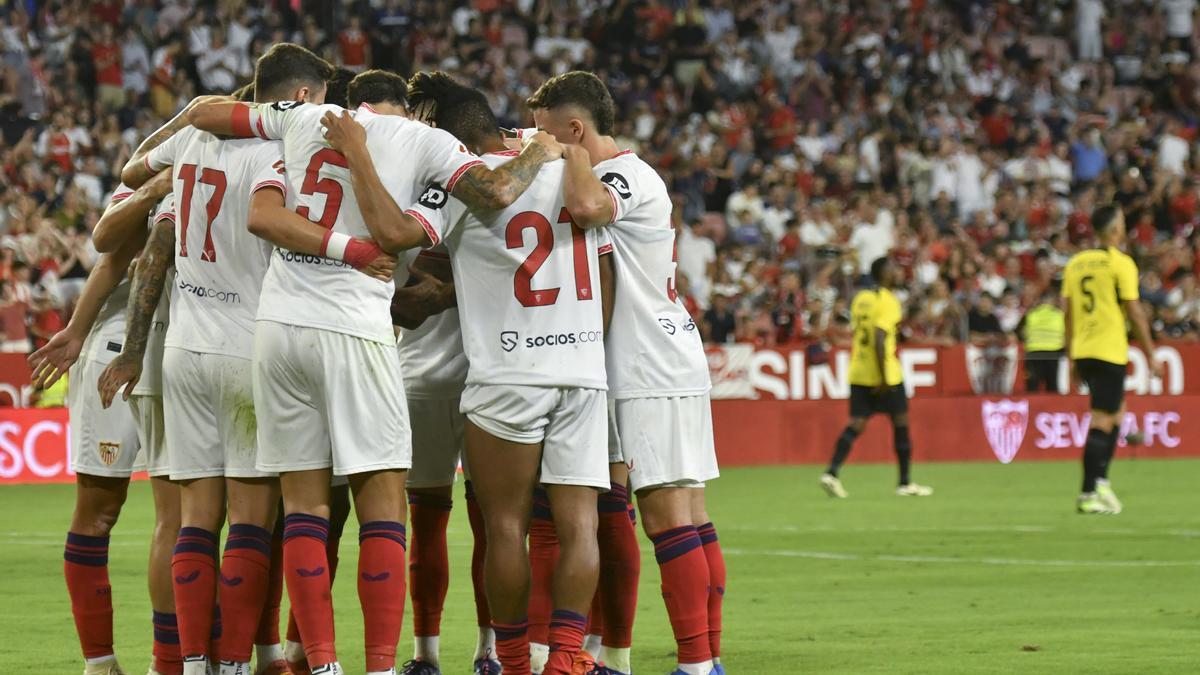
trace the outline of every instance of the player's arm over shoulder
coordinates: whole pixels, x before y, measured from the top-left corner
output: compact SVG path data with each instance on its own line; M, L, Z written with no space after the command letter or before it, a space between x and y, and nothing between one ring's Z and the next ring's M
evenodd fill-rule
M197 128L214 134L244 138L256 137L266 139L281 140L287 126L296 119L319 107L304 102L294 101L283 101L271 103L247 103L228 100L216 101L207 101L194 105L187 113L187 121Z
M449 176L432 176L433 180L446 186L451 193L471 208L491 210L503 209L513 203L526 190L536 177L542 165L561 156L562 148L551 138L546 141L547 134L539 133L514 160L492 169L466 151L454 137L446 134L461 151L456 151L453 146L448 145L450 161L442 169L443 173L456 166ZM475 161L464 162L462 156L456 157L456 152L460 155L464 153Z

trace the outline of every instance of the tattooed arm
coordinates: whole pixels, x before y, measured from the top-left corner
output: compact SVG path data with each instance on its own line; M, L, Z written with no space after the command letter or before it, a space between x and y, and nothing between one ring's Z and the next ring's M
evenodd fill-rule
M110 253L124 247L127 241L134 240L138 241L137 248L139 252L145 239L146 221L160 200L171 191L172 184L171 170L164 169L148 182L136 189L132 195L107 207L92 232L93 244L99 253Z
M494 170L482 165L475 166L464 173L454 185L451 193L471 208L494 210L505 208L518 198L530 185L544 163L557 159L562 155L562 146L547 132L537 132L518 157Z
M127 400L140 379L143 360L154 315L163 291L167 271L174 261L175 231L173 221L168 218L160 218L154 225L137 265L127 308L127 324L125 340L122 351L108 366L100 377L98 386L103 407L109 408L118 390L124 387L123 399Z
M180 112L172 119L149 136L139 145L122 170L121 175L122 182L132 188L136 189L149 180L155 173L146 166L145 159L149 152L165 142L179 131L189 126L188 113L200 103L230 101L232 97L224 96L201 96L194 99Z

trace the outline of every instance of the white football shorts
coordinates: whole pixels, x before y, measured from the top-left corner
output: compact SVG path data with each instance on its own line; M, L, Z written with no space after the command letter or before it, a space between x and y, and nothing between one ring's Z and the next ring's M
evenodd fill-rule
M258 414L259 470L279 473L330 468L338 476L382 470L408 470L412 460L412 440L399 357L395 344L386 344L327 330L259 320L256 325L253 371L254 402Z
M127 478L133 473L139 446L137 428L129 405L119 392L109 409L102 408L97 387L99 378L107 364L82 355L69 371L69 385L66 400L69 411L70 445L72 467L75 472L94 476Z
M412 433L412 466L407 477L407 488L429 488L453 485L462 454L465 418L460 410L460 398L425 399L409 397L407 402Z
M621 446L621 441L616 422L616 400L609 397L607 401L608 446L608 460L610 464L621 463L625 461Z
M621 448L629 473L631 487L635 492L644 488L664 486L698 486L719 476L713 438L710 396L706 394L701 396L619 399L615 402L616 418Z
M273 473L261 471L256 467L257 443L256 407L253 396L251 362L245 359L220 354L200 353L173 347L166 347L163 359L163 405L167 447L173 481L222 476L246 478L271 477Z
M166 446L163 400L161 396L134 394L128 402L135 422L140 446L137 468L146 470L151 477L168 477L170 473L170 464Z
M495 436L514 443L543 444L540 481L545 484L591 486L606 490L610 487L607 458L608 434L606 391L574 387L566 388L516 385L468 385L462 396L461 410L473 424Z

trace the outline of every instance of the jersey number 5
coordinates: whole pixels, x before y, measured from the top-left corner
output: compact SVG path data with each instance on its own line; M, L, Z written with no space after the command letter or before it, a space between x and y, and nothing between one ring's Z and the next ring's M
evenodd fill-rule
M1094 280L1094 276L1088 275L1081 278L1080 283L1081 291L1085 298L1083 308L1085 312L1090 313L1095 310L1096 300L1094 292L1091 288L1091 285Z
M547 260L554 246L554 232L551 223L541 214L534 212L522 212L509 221L505 231L506 245L509 249L521 248L524 244L524 230L533 229L536 236L535 247L514 274L514 296L525 307L555 305L560 291L558 287L546 289L532 289L532 278ZM574 271L578 301L592 300L590 268L585 232L573 222L566 208L562 208L557 223L570 223L572 237Z
M197 182L213 186L213 191L206 206L206 231L201 260L212 263L216 263L216 255L212 234L212 225L221 209L223 197L228 186L225 172L209 168L200 169L196 164L187 164L180 166L179 176L184 184L180 194L179 215L180 229L179 242L180 246L179 257L188 257L187 236L191 211L191 203Z
M315 153L310 159L300 191L302 195L310 196L316 194L325 195L325 207L319 219L314 221L326 228L332 228L338 216L343 198L343 190L341 184L333 178L320 178L320 171L326 163L346 169L348 163L342 154L331 148L325 148ZM308 206L302 205L295 209L298 215L312 220Z

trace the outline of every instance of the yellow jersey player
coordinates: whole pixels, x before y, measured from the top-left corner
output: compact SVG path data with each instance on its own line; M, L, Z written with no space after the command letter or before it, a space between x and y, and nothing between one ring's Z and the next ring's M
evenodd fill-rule
M1064 271L1062 295L1066 300L1066 336L1072 368L1072 381L1076 387L1082 382L1087 384L1091 398L1091 416L1083 456L1084 479L1077 505L1078 512L1088 514L1117 514L1123 508L1108 481L1108 468L1114 454L1124 411L1124 383L1128 358L1127 320L1133 329L1156 377L1162 374L1161 365L1153 360L1155 348L1139 299L1137 267L1132 259L1117 248L1125 238L1125 219L1119 206L1109 205L1098 208L1091 219L1098 241L1098 248L1082 251L1071 258Z
M877 286L860 291L853 300L851 310L854 334L850 370L850 421L838 439L830 465L820 479L820 484L831 497L844 498L847 494L838 477L838 472L848 456L854 441L862 432L869 418L876 413L886 413L892 421L895 450L899 467L899 485L895 493L900 496L930 496L933 488L913 483L910 478L911 460L911 443L908 429L907 398L896 348L898 326L902 318L902 307L892 290L899 282L898 271L885 256L874 261L871 266L871 276Z

